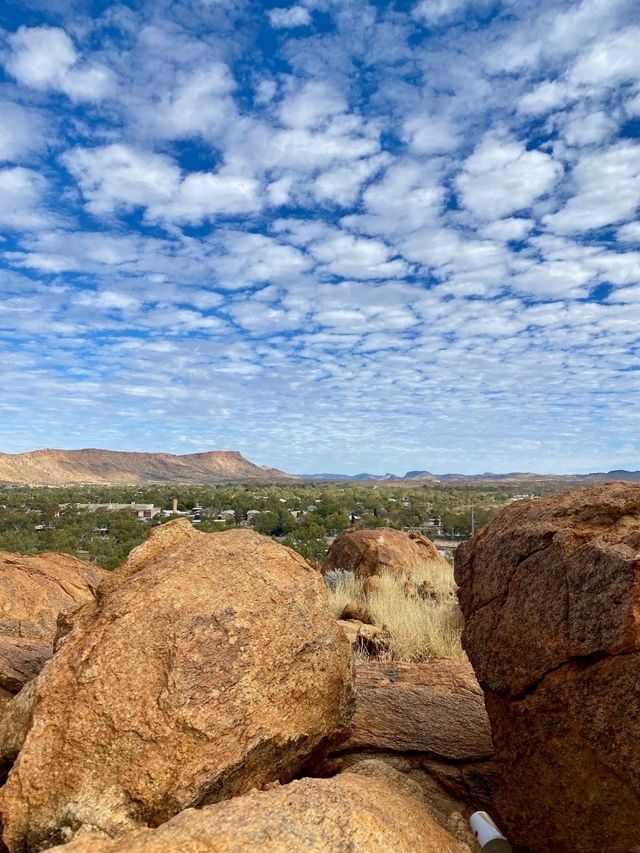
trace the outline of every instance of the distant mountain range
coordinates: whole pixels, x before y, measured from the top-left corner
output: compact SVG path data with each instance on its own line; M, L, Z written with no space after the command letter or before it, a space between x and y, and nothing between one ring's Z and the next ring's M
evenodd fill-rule
M56 485L79 484L133 484L145 482L211 484L234 482L256 482L260 483L295 482L296 478L276 469L253 464L236 451L214 451L181 455L163 453L125 452L96 449L68 450L45 449L19 454L0 454L0 482L11 484Z
M324 474L303 475L304 479L308 479L316 481L359 481L395 482L418 481L439 483L444 482L487 481L532 482L530 481L565 480L605 481L618 480L640 482L640 471L615 470L607 472L595 472L587 474L571 474L567 475L551 474L539 474L528 472L514 472L499 474L489 472L470 475L453 473L438 475L425 470L416 470L408 472L402 476L389 473L379 475L368 473L352 475L324 473Z
M640 472L621 470L581 475L560 475L517 472L502 474L485 473L473 475L455 474L436 475L426 470L412 470L401 476L389 473L380 475L365 473L351 475L328 473L294 476L277 469L256 465L245 458L237 451L213 451L181 455L165 453L129 452L94 449L68 450L44 449L18 454L0 454L0 483L38 485L171 483L181 484L268 483L291 483L307 481L318 481L436 483L475 481L521 483L555 480L571 482L599 482L607 480L640 481Z

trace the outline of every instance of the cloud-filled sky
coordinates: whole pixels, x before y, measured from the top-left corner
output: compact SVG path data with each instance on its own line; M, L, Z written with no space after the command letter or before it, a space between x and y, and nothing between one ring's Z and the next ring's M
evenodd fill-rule
M251 460L297 472L533 470L571 472L640 466L640 49L638 0L395 0L309 0L281 5L240 0L153 0L125 3L27 0L5 4L0 23L0 271L0 450L12 453L44 446L185 451L238 448Z

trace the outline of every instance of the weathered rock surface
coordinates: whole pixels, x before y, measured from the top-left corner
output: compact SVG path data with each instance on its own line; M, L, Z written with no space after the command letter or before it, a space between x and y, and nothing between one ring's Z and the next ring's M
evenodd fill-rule
M362 622L356 619L339 619L338 623L354 650L359 650L372 657L378 656L389 652L391 641L391 634L383 628Z
M18 755L30 727L35 693L35 681L31 681L5 705L0 718L0 787L4 782L8 772Z
M371 624L373 621L372 617L366 606L356 601L346 603L339 618L342 620L357 620L361 622Z
M340 747L339 751L321 764L325 772L332 773L352 766L377 754L403 772L424 770L457 798L478 808L490 803L495 772L492 761L493 745L482 692L468 662L450 659L441 659L421 664L394 662L361 662L356 665L356 708L349 737Z
M330 611L324 580L297 553L251 531L239 530L211 534L199 533L184 519L159 527L100 588L98 601L81 608L69 622L55 655L35 681L35 703L31 727L0 797L4 842L11 851L43 849L91 827L113 837L143 826L157 826L184 808L215 802L269 782L290 779L316 750L344 730L352 712L351 655L348 643Z
M463 642L484 691L502 780L496 796L496 809L506 834L523 850L560 853L590 853L604 849L621 853L640 851L639 829L640 799L640 510L640 486L618 483L510 505L456 554L456 578L460 586L460 601L466 620Z
M465 825L472 812L479 809L487 809L492 813L494 795L498 782L498 769L493 758L475 761L449 762L420 753L400 753L384 751L355 751L334 754L322 759L313 769L313 775L331 777L343 772L356 770L364 763L371 761L380 762L413 779L428 793L433 789L451 805L450 811L463 816Z
M58 615L62 612L72 610L94 598L95 590L108 573L101 569L65 554L48 553L32 556L0 552L0 687L10 693L17 693L26 682L35 677L52 653Z
M0 678L5 689L13 693L19 691L21 687L37 675L46 662L51 657L53 650L53 636L46 639L23 638L2 636L0 640Z
M412 573L416 572L449 570L448 564L428 538L417 532L410 533L385 527L365 530L347 530L337 536L330 548L327 556L326 569L352 571L356 576L365 578L371 575Z
M14 695L0 686L0 720L7 704Z
M452 761L483 759L493 755L490 727L484 704L483 694L469 663L452 659L439 659L419 664L396 662L361 662L356 665L356 706L349 738L341 748L347 750L365 750L372 749L396 752L419 752Z
M355 772L348 772L330 779L304 779L263 792L256 792L198 810L188 809L157 829L139 832L117 841L103 841L96 837L80 838L57 850L66 853L165 853L171 852L190 853L268 851L272 853L345 853L388 853L392 851L423 851L427 853L471 853L471 837L460 832L461 840L438 823L439 810L431 811L419 785L397 772L376 762L370 762Z

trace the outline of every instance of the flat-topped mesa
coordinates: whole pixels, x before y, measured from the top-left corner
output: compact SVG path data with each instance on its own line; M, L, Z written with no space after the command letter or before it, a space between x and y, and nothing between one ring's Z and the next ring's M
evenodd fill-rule
M456 578L465 622L463 643L483 689L502 778L495 802L496 811L511 840L524 849L562 853L594 853L603 847L621 853L638 849L638 815L640 811L640 712L640 485L614 483L532 501L518 501L505 509L469 542L459 546L456 555Z
M276 469L253 464L236 451L211 451L181 455L166 453L115 451L91 448L77 450L45 449L19 454L0 454L0 482L57 485L80 483L131 484L147 482L170 483L278 482L295 482L296 478Z

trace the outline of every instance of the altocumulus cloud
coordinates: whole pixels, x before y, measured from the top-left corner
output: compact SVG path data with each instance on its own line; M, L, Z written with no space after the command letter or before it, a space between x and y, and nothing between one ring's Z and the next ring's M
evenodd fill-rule
M131 8L117 4L16 4L2 12L0 104L0 344L3 368L0 449L18 451L44 445L174 450L236 447L253 459L293 470L542 470L571 471L639 465L640 205L640 37L634 0L511 0L418 0L412 3L318 0L267 6L248 0L143 2Z

